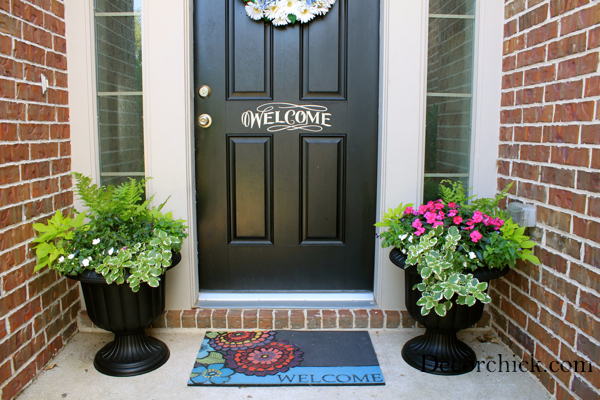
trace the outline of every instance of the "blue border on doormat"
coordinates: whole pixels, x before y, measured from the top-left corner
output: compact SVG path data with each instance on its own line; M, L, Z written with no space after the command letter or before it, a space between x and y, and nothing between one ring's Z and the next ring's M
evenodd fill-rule
M188 382L188 386L332 386L357 385L384 385L385 381L369 336L367 331L265 331L211 332L206 332Z

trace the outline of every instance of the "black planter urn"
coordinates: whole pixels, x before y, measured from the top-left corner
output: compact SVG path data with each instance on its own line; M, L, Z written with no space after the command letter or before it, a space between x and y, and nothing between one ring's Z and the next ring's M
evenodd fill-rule
M440 317L433 309L426 317L421 314L421 307L416 304L421 296L421 292L413 288L415 284L421 283L422 279L415 266L405 267L406 256L401 253L398 249L394 248L390 253L390 261L405 271L405 303L411 317L426 327L425 334L412 339L403 346L402 357L411 366L423 372L439 375L458 375L470 372L477 366L477 360L474 351L466 344L458 339L456 334L459 330L471 327L479 321L483 314L484 304L478 301L472 306L454 304L457 295L450 300L454 303L451 308L444 317ZM509 272L509 268L499 269L480 268L472 272L473 276L481 282L488 282L492 279L501 277Z
M112 376L121 377L140 375L154 370L166 363L170 356L169 350L166 344L155 338L146 335L145 330L161 316L165 308L165 285L166 275L161 276L160 286L153 288L145 283L141 284L138 292L133 292L127 283L119 285L114 283L109 285L103 276L87 269L82 274L68 277L80 281L89 318L96 326L115 334L115 339L97 352L94 361L94 367L101 373ZM181 254L173 254L171 269L181 261Z

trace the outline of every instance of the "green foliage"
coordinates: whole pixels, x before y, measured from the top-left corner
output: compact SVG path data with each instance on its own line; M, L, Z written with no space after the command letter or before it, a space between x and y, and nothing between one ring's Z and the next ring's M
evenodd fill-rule
M41 233L32 241L38 244L34 247L36 251L37 261L34 271L37 271L45 267L51 267L59 258L65 254L64 247L65 240L71 240L73 236L73 230L82 226L83 221L85 217L85 213L79 214L74 220L68 216L64 217L61 211L57 210L55 214L52 218L48 219L47 224L37 223L32 225L35 230Z
M524 232L526 228L520 227L507 217L507 212L500 208L501 201L507 196L510 185L493 198L484 198L474 200L476 196L467 197L467 192L460 182L444 180L438 187L443 199L436 201L432 201L415 209L410 205L401 205L397 208L388 210L376 226L384 229L379 236L382 240L382 247L396 246L407 257L405 263L408 266L416 265L423 282L414 287L423 293L418 305L422 306L421 312L426 315L433 310L440 316L444 316L454 303L472 306L478 300L484 303L491 301L485 291L488 285L480 282L469 273L481 267L497 268L514 267L518 259L538 263L538 259L531 250L535 245Z
M464 205L471 199L476 196L467 197L466 193L473 188L466 190L460 181L442 180L438 188L440 194L440 198L447 204L452 202L460 205Z
M158 207L148 208L152 198L144 201L146 179L139 181L133 179L116 187L111 186L105 187L93 184L91 178L74 172L77 179L76 192L88 208L85 214L80 213L74 221L64 217L59 213L49 220L47 225L37 224L33 227L41 233L34 241L40 243L36 249L38 253L38 264L36 270L47 266L56 270L63 275L76 275L87 269L91 269L104 276L109 284L114 282L118 284L127 283L136 292L144 281L154 288L159 285L160 277L171 263L172 252L180 252L183 239L187 237L185 220L174 220L171 213L163 214L161 211L166 201ZM89 219L83 224L84 217Z

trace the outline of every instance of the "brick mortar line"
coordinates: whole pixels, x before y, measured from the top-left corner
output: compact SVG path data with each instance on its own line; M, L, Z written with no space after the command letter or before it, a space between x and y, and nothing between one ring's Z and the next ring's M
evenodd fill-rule
M44 14L44 25L38 25L31 22L15 14L11 6L11 12L0 9L0 13L8 16L18 21L26 23L32 26L58 36L63 37L57 33L52 32L54 31L48 30L45 26L45 19L46 21L45 15L47 14L59 20L66 24L66 16L61 18L50 10L46 10L35 4L31 3L24 3L31 6L40 11ZM15 38L15 36L9 36Z
M74 323L77 324L77 319L70 321L69 325L60 330L57 334L49 339L47 339L46 331L40 332L40 335L44 335L45 341L45 346L29 358L20 368L15 370L12 358L8 358L11 369L11 379L20 373L25 368L29 366L32 362L35 363L36 371L34 378L41 372L43 371L44 367L62 351L66 347L66 343L79 331L78 324L77 329L73 335L66 340L63 340L63 344L59 350L53 355L49 354L50 357L44 366L38 370L37 367L37 356L45 350L53 341L64 333L64 331ZM12 356L29 344L36 337L32 333L32 338L21 347L10 355ZM4 389L9 383L10 379L2 383L0 390ZM35 380L31 379L20 391L20 393ZM61 312L61 316L65 314L68 310ZM74 306L74 302L71 306ZM32 330L33 332L33 325Z
M529 160L517 158L509 158L499 157L497 161L508 161L528 164L529 165L535 166L552 167L556 169L560 169L557 167L563 166L565 170L572 170L578 172L580 171L593 173L599 170L589 167L585 166L573 166L565 164L554 164L550 162L545 162ZM573 189L573 192L580 193L576 191L591 193L597 193L592 197L598 197L599 193L588 191L582 189L572 188L566 186L562 186L548 183L547 185L552 185L553 188L558 187L565 189ZM543 183L546 185L546 183L541 181L536 181L516 176L507 176L507 175L498 173L497 176L500 177L510 177L511 179L532 182ZM538 146L537 144L533 144L530 146ZM582 147L576 147L575 149L584 148ZM566 146L556 146L559 147L568 147ZM592 150L599 148L591 148Z
M496 330L503 332L504 335L515 344L522 348L523 353L529 353L518 340L511 335L496 324L493 324L492 328L496 325ZM538 385L540 385L545 391L549 391L543 384L539 378L531 372L529 370L528 373ZM504 347L508 348L510 352L514 354L514 353L508 344L503 342L500 338L500 341ZM551 372L551 375L557 383L558 385L559 381L562 387L562 380L559 379ZM523 361L523 358L519 357L516 354L515 356ZM570 380L572 381L574 374L572 374ZM566 385L570 387L571 382ZM531 355L531 357L534 358L534 354ZM536 339L536 343L538 343ZM553 354L552 352L549 353Z
M547 106L558 106L574 104L580 104L592 102L593 103L600 100L600 96L592 96L590 97L578 98L566 100L561 100L546 102L541 102L524 104L509 106L502 106L500 111L508 111L521 110L527 108L537 108ZM514 124L518 126L538 126L542 124L563 124L560 126L579 125L596 125L593 120L580 121L559 121L545 122L547 121L539 122L526 122L522 124ZM573 101L578 100L580 101Z
M19 181L20 184L14 184L4 185L0 186L0 190L5 189L9 189L15 187L22 186L29 183L33 183L42 182L48 179L38 178L33 180ZM55 178L69 176L68 172L67 174L55 175L50 175L50 177L57 177ZM57 192L55 193L65 193L73 190L72 186L71 188ZM20 204L18 203L13 203L16 204ZM31 191L30 189L30 193L31 195ZM47 178L49 177L44 177Z
M539 4L541 5L548 4L548 15L552 18L559 18L572 15L582 10L593 7L595 5L593 1L589 3L584 5L576 6L576 8L566 11L562 14L558 14L562 17L557 16L551 17L551 9L550 5L551 2L548 0L546 2L542 2L535 5L530 8L527 8L520 12L513 15L513 17L522 16L526 14ZM509 5L514 3L514 1L506 2L505 6Z
M0 230L0 234L6 233L13 229L22 227L30 223L34 223L40 219L54 215L57 210L61 210L62 211L73 206L71 205L52 211L54 212L46 214L41 214L35 217L35 219L31 219L19 222L4 229ZM35 236L31 238L19 243L16 245L6 249L0 253L0 255L4 254L19 247L24 244L30 244L35 238Z
M554 334L552 330L547 330L545 325L535 318L533 319L550 334L558 339L562 346L564 343L573 353L595 365L599 368L597 363L592 359L568 343L560 336ZM554 355L560 360L560 355L554 353L545 346L543 342L525 329L525 334L534 341L534 345L537 347L539 345L550 354ZM501 331L515 343L519 345L525 353L529 353L518 340L507 331L506 331L496 323L492 322L492 327L496 326L497 330ZM511 321L513 320L499 308L494 306L494 308L506 318ZM580 373L574 372L571 375L571 380L574 379L575 374L580 377L584 377ZM562 382L551 370L550 372L557 382ZM582 334L589 337L586 333L576 329L577 335ZM560 347L559 349L562 354L562 347ZM532 358L536 355L532 354L530 355ZM520 327L517 323L516 325ZM590 385L594 387L596 386Z
M7 55L0 52L0 57L10 60L14 61L34 67L46 70L50 70L54 72L59 72L67 76L68 68L64 69L64 70L54 67L43 64L40 64L28 59L22 58L18 58L13 55ZM38 83L37 82L20 79L13 77L7 77L3 79L11 80L17 82L26 82L32 84ZM66 53L56 52L49 48L39 47L39 45L34 45L39 49L46 51L44 52L51 51L61 55L66 58ZM52 85L48 88L63 88L60 86ZM11 51L14 51L14 46L11 45ZM33 45L25 41L21 41L26 44Z
M503 42L509 41L517 38L523 35L526 35L546 26L554 22L558 22L557 31L557 36L529 46L524 39L525 48L520 50L521 52L537 48L547 44L560 42L561 40L568 39L572 37L580 35L585 32L586 36L586 50L589 43L589 32L597 28L597 25L593 25L570 32L563 35L560 31L561 23L561 19L565 17L565 15L561 13L561 17L551 17L538 24L535 25L524 30L519 30L513 34L507 37L503 36ZM509 20L505 20L503 27L515 20L518 22L519 17ZM581 9L577 11L576 12L581 11Z
M529 180L516 176L510 176L498 173L497 172L497 177L518 182L531 183L538 183L549 188L570 191L576 194L586 195L595 198L600 198L600 193L588 191L581 189L573 188L565 186L560 186L555 184L551 184L540 181ZM529 164L535 166L552 167L556 169L555 164L546 163L531 161L516 159L498 158L499 161L512 161ZM507 198L514 199L524 199L529 202L533 202L548 206L547 208L559 207L548 203L543 203L538 200L525 197L510 193ZM598 171L597 169L593 169L586 167L582 167L576 168L564 165L566 170L573 170L576 172L586 172L593 173ZM591 218L589 219L598 218L589 215L578 213L572 210L564 208L560 208L561 212L572 213L576 213L580 215L586 215L586 218Z
M583 335L588 338L592 338L592 336L584 332L579 326L575 325L566 319L566 313L564 317L559 315L553 310L547 307L542 303L535 299L534 299L527 295L527 296L539 306L545 309L552 316L560 320L568 326L574 329L577 335ZM538 316L535 316L524 310L508 297L495 288L492 288L504 299L524 313L528 317L526 325L523 329L536 341L541 341L527 331L529 324L529 319L533 319L537 324L543 327L547 330L550 329L540 321ZM521 327L521 325L513 319L499 307L494 305L495 308L508 320L514 323L516 326ZM565 339L560 336L561 335L555 334L551 329L548 331L558 338L563 343ZM585 310L576 305L572 304L574 308L587 314ZM565 342L566 345L574 349L576 346ZM512 288L518 288L508 282ZM574 338L575 344L578 343ZM566 302L570 303L568 300Z
M0 164L0 168L5 167L26 165L48 161L53 161L69 159L71 158L70 154L69 156L45 157L47 158L32 159L19 161L9 162L2 164ZM63 143L67 143L71 140L66 140L61 142L55 141L49 141L45 143L31 143L34 144L40 144ZM14 142L13 141L14 145L25 144L30 144L25 142ZM5 145L4 143L0 142L0 146ZM30 182L28 180L20 182ZM59 176L57 175L50 175L53 176ZM4 186L0 186L1 189Z

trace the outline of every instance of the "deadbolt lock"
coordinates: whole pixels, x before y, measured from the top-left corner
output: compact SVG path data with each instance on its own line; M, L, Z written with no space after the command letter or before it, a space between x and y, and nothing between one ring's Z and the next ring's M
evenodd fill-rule
M198 117L198 124L203 128L208 128L212 123L212 119L210 115L206 114L203 114Z
M208 85L204 85L199 88L198 93L201 98L206 98L210 97L211 93L211 90L209 86Z

